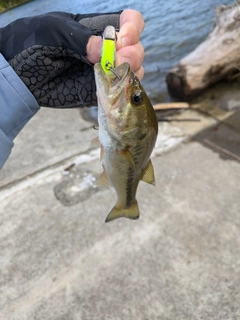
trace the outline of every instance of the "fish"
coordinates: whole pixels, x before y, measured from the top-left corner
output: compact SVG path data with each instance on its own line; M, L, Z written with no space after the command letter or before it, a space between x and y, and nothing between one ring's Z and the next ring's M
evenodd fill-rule
M100 157L102 164L103 170L97 181L97 185L110 185L115 189L117 196L117 202L106 218L105 223L121 217L125 217L131 219L138 219L140 214L138 203L136 198L137 188L140 180L150 184L155 185L154 169L150 157L156 142L158 131L158 121L156 115L149 98L137 77L131 69L129 64L126 62L113 69L111 73L106 74L99 63L94 64L94 70L97 93L98 105L98 137L94 139L93 144L100 146Z

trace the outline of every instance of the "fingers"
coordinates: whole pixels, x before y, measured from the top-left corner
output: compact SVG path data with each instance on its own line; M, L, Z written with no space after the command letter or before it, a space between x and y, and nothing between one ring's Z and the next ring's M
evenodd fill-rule
M139 70L135 71L135 74L141 82L142 78L143 80L144 74L144 69L142 65L141 68Z
M144 49L142 45L139 40L140 40L140 36L144 28L144 21L142 16L140 12L130 9L126 9L128 10L123 11L120 17L120 30L117 36L117 40L116 47L117 50L116 55L116 66L124 62L128 62L131 68L139 78L140 80L143 78L144 72L142 65L144 57Z
M140 12L128 9L124 10L120 16L120 30L117 36L115 65L117 66L124 62L128 62L130 64L131 70L133 70L140 80L144 77L144 70L142 66L143 61L144 57L144 48L139 40L142 32L144 28L144 21L142 16ZM87 59L93 64L99 61L102 43L101 37L97 36L90 36L87 46Z
M94 64L98 62L99 62L100 58L102 43L102 38L99 36L91 36L88 41L86 49L87 54L86 57L90 63Z
M144 72L142 65L144 57L144 49L141 43L139 41L137 44L129 46L124 47L120 49L116 52L116 59L115 61L116 67L124 62L128 62L130 65L132 71L138 76L140 80L143 78Z
M117 48L117 49L122 47L136 44L139 42L140 36L144 28L144 21L142 16L140 12L134 10L128 9L123 11L120 17L120 30L118 35Z

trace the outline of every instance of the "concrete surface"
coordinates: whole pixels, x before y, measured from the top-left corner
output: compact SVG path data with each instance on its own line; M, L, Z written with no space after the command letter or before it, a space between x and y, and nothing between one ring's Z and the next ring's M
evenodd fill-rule
M219 109L213 99L206 98L203 102L195 101L191 110L171 115L175 122L159 122L159 136L153 159L157 184L156 188L141 182L137 196L141 212L140 220L136 221L121 218L105 225L104 220L115 202L116 197L113 189L106 187L95 187L94 182L101 169L98 150L89 148L91 139L96 135L91 123L82 119L78 110L42 110L27 126L16 140L16 145L10 159L0 173L0 320L7 320L123 320L195 320L206 319L227 320L240 320L240 199L239 192L240 170L240 119L236 101L233 108ZM202 107L209 103L210 114ZM211 108L214 104L214 114Z

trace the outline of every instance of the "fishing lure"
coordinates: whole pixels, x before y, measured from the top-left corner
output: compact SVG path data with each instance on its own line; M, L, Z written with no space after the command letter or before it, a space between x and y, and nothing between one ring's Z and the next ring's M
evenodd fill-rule
M101 56L100 63L103 70L106 74L111 73L115 65L116 42L116 32L114 27L112 26L107 26L104 31L103 34L103 43L101 52Z

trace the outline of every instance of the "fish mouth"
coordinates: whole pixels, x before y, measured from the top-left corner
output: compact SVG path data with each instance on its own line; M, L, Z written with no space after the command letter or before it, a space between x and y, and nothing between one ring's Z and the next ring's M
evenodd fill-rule
M125 62L123 63L117 67L109 70L109 73L105 73L102 68L100 63L96 63L94 66L95 79L96 83L97 91L98 96L102 94L103 94L108 97L108 99L112 101L113 102L117 100L119 96L127 85L128 85L132 72L130 69L130 67L129 63Z

